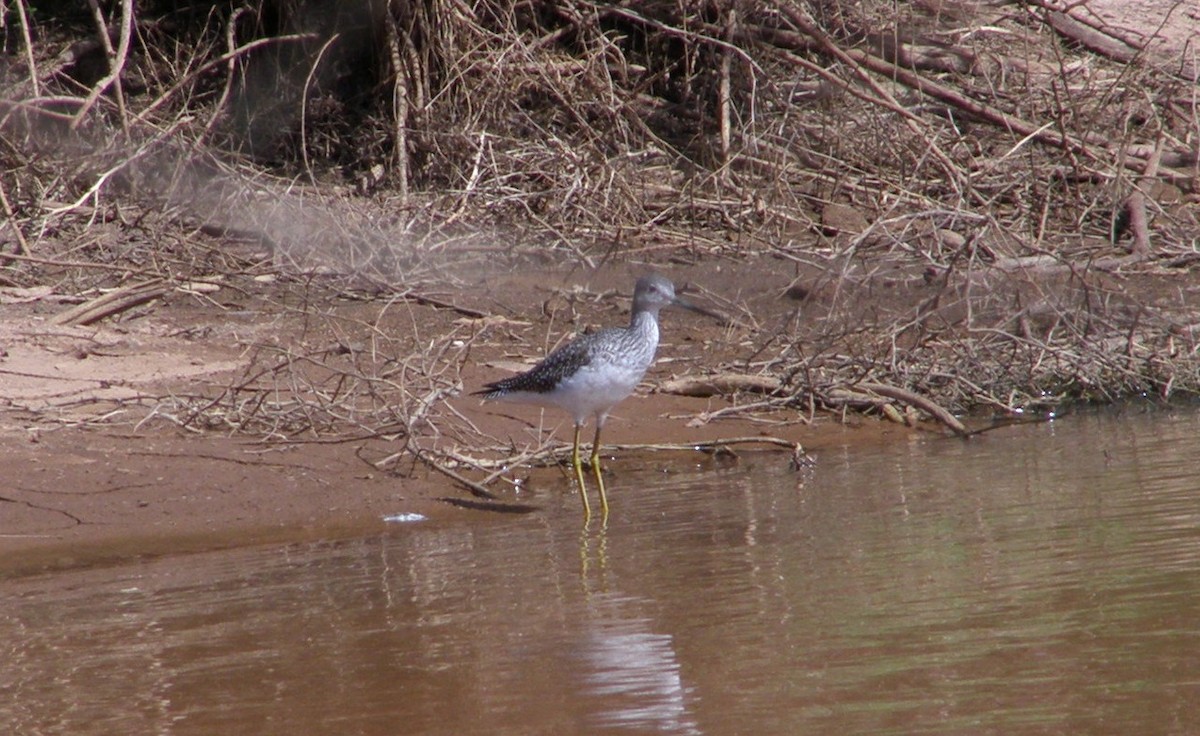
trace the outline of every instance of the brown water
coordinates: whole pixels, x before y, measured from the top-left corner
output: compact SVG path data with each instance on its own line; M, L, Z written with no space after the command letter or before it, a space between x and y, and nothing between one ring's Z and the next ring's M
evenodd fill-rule
M924 437L886 448L822 452L815 470L791 474L782 455L749 456L733 469L701 471L664 456L665 469L615 462L609 488L615 507L607 529L580 530L577 499L569 493L543 497L547 512L474 524L382 524L379 535L347 542L238 550L0 583L0 734L564 734L600 732L687 734L869 733L873 734L1200 733L1200 482L1196 478L1200 414L1126 411L994 432L969 442Z

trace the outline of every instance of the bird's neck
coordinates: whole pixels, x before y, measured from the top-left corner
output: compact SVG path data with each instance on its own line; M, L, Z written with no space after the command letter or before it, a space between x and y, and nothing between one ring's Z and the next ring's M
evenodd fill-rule
M629 330L634 333L646 336L651 344L656 345L658 340L659 332L656 312L648 310L640 310L633 313L630 321Z

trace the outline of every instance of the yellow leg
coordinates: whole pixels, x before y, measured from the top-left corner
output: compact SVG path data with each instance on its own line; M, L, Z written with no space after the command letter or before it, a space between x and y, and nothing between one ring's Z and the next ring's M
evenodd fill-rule
M585 518L585 520L590 518L590 506L587 495L586 486L584 480L580 455L580 437L581 425L575 424L572 460L573 467L579 487ZM603 498L603 488L602 490L602 500Z
M593 441L592 452L590 458L590 462L599 490L601 505L601 509L604 516L607 517L609 507L606 496L606 490L601 472L600 457L600 439L602 427L602 422L598 421Z

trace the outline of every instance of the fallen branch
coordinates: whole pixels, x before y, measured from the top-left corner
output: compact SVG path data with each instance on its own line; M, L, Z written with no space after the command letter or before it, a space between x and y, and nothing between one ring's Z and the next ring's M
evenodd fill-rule
M743 437L723 438L696 442L672 443L614 444L606 444L605 447L615 450L630 451L698 451L710 452L718 448L747 444L764 444L794 449L801 446L798 442L771 436L747 436Z
M438 309L447 309L474 319L482 319L492 316L488 313L469 307L465 307L439 298L415 292L410 289L400 294L396 298L405 301L409 301L424 306L428 306Z
M968 429L951 413L930 399L914 392L884 384L864 382L857 384L858 388L906 403L924 411L945 425L961 437L965 437L970 434Z
M52 324L69 325L88 325L162 296L168 290L161 278L149 280L118 289L62 312L51 318Z
M659 384L658 391L662 393L695 397L709 397L717 395L727 395L740 392L746 392L770 394L779 390L781 386L778 378L767 376L726 373L707 376L686 376L665 381Z
M428 452L418 449L412 453L416 458L429 467L462 485L474 496L490 500L496 500L500 498L480 484L465 477L428 456Z
M1151 251L1148 216L1146 205L1146 191L1156 179L1162 155L1163 148L1161 138L1159 143L1147 164L1140 181L1123 203L1123 208L1133 240L1129 256L1142 260L1150 257Z
M700 451L718 456L723 454L731 456L735 459L739 457L728 448L732 446L746 444L763 444L785 448L790 451L790 466L792 470L816 466L816 461L805 452L801 443L772 436L751 436L743 437L725 438L695 443L611 445L612 449L630 450Z
M1046 22L1059 34L1091 51L1121 63L1128 63L1134 60L1140 51L1115 38L1084 23L1063 12L1051 11L1046 14Z
M702 426L716 419L732 415L742 414L764 410L773 410L792 402L795 398L786 396L768 398L764 400L724 407L711 412L707 412L696 415L693 419L688 422L687 426L692 427ZM809 424L811 420L802 416L796 416L795 421L802 424Z

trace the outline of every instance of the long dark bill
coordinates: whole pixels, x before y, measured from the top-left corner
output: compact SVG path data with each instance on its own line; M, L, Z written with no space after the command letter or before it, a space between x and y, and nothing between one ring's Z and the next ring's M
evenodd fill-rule
M671 305L712 318L724 325L728 325L730 321L728 316L721 313L698 306L676 295Z

